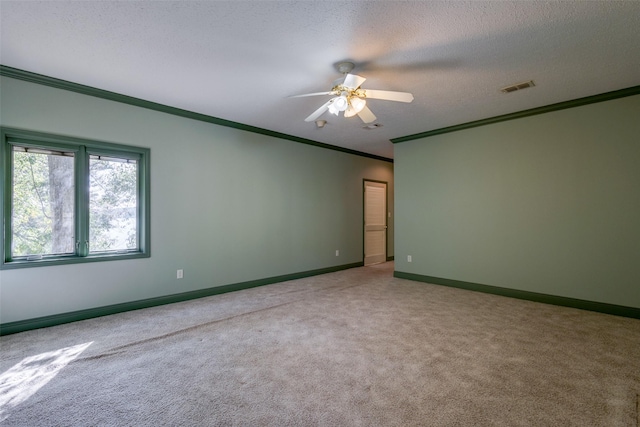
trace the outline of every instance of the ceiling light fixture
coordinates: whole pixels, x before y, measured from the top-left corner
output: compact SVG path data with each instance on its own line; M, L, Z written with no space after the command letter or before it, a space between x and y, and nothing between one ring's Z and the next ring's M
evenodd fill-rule
M341 95L335 98L328 108L329 112L337 116L340 112L346 111L349 107L349 103L346 92L342 92Z
M330 90L326 92L317 92L291 96L292 98L302 97L328 95L334 96L304 120L308 122L314 121L327 111L331 114L338 116L340 112L344 112L344 117L351 117L358 115L364 123L373 123L377 118L371 111L366 104L365 98L385 100L408 103L413 101L413 94L406 92L399 92L382 90L362 89L361 85L365 82L366 78L350 73L355 64L348 62L344 62L335 64L338 71L346 75L344 78L338 79Z
M351 105L355 111L357 113L356 114L362 111L362 109L366 106L366 102L364 99L357 97L352 97L351 100Z
M350 107L344 112L344 117L352 117L359 113L363 110L366 105L366 100L363 99L356 96L349 97L349 101Z
M315 123L317 128L323 128L327 123L327 121L325 120L316 120Z

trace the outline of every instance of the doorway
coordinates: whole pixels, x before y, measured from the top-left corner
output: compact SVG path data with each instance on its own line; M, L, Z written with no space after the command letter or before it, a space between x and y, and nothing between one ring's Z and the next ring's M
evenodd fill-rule
M387 183L382 181L364 180L364 253L364 266L385 262L386 260L387 234Z

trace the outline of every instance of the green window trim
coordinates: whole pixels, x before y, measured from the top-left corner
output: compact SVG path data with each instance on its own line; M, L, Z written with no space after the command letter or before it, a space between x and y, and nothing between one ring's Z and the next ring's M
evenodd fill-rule
M8 269L101 261L132 259L150 257L150 149L145 148L51 134L7 127L0 127L0 211L3 217L2 242L0 246L0 269ZM74 221L76 248L74 253L46 255L33 257L25 256L12 257L12 206L14 182L13 155L12 151L14 146L32 149L36 152L45 152L68 155L72 153L74 160L74 204L75 217ZM133 162L137 163L137 184L136 193L137 201L136 222L137 244L135 249L95 252L89 252L88 244L80 244L80 242L89 242L89 161L95 159L112 160L116 158L124 163Z

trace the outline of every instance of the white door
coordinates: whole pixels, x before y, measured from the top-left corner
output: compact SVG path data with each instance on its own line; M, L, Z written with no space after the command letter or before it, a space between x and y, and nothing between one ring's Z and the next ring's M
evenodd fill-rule
M386 261L387 216L387 205L386 196L387 192L386 183L370 181L364 181L364 264L369 265Z

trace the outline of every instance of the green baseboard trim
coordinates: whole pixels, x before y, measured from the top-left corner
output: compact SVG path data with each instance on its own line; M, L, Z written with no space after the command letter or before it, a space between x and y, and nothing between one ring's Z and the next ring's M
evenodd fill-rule
M388 256L386 259L387 262L392 261L394 261L394 256Z
M608 314L631 318L640 319L640 308L624 306L565 297L520 290L474 283L443 278L422 275L397 271L394 271L394 277L433 284L492 294L531 301L598 312Z
M6 335L83 320L129 311L196 299L266 285L349 269L363 266L364 262L360 262L295 273L215 287L158 297L76 311L0 324L0 335Z
M161 112L200 121L241 130L305 144L340 152L383 161L393 163L393 159L307 139L245 124L174 107L97 88L76 83L6 66L0 64L0 76L3 76L87 95Z

